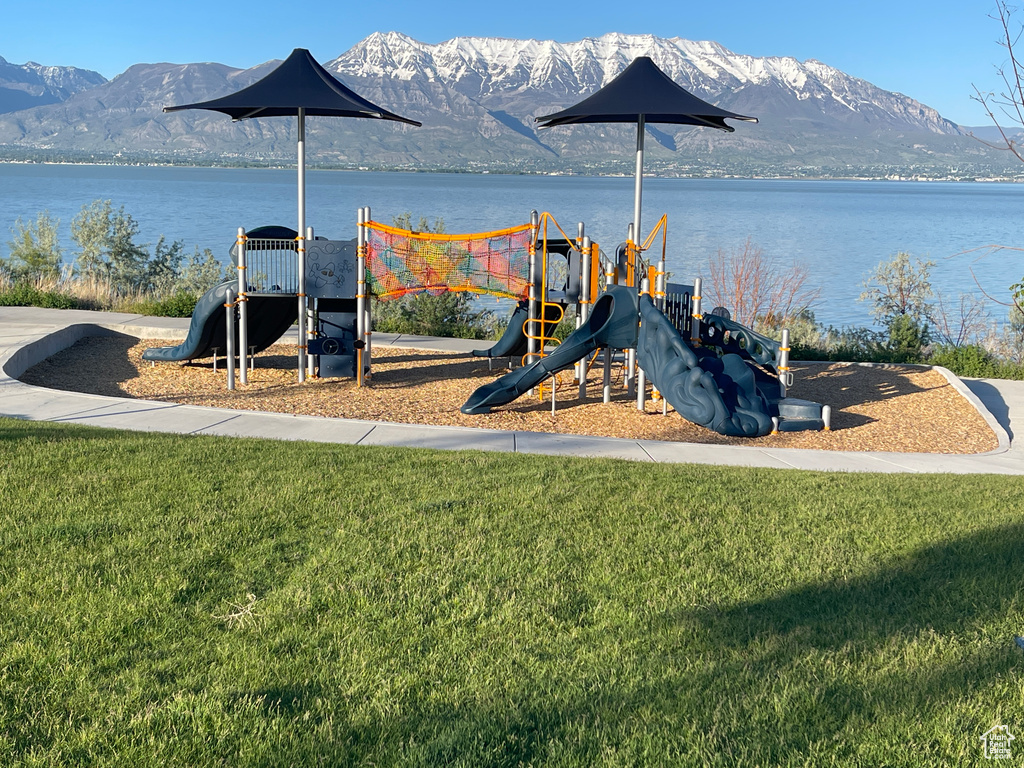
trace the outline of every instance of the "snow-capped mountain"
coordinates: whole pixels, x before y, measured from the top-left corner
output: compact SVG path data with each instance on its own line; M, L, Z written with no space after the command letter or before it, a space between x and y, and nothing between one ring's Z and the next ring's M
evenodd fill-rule
M105 78L98 73L73 67L45 66L32 62L21 65L11 64L0 56L0 114L63 101L75 94L106 82Z
M677 83L704 99L730 109L739 101L755 114L772 108L771 99L781 95L837 119L852 123L877 124L958 136L959 128L932 109L901 94L885 91L815 60L800 62L790 57L755 57L735 53L714 42L615 33L570 43L492 38L456 38L431 46L395 32L375 33L326 66L343 78L388 78L403 81L437 81L480 103L502 105L519 103L521 96L565 106L605 85L638 56L648 56Z
M714 175L984 175L1007 169L1011 160L967 135L932 109L907 96L885 90L822 63L785 57L755 57L732 52L715 42L616 33L572 42L459 37L434 45L393 32L373 34L325 66L356 92L392 111L423 122L422 129L374 120L312 118L307 125L307 161L337 166L467 170L632 173L635 132L629 125L578 125L539 130L535 118L567 107L606 84L639 55L650 56L672 79L708 102L760 120L757 124L736 123L734 134L691 126L648 124L647 168L650 173ZM0 157L101 159L113 157L182 162L293 162L295 121L278 118L232 122L219 114L202 111L162 113L163 106L201 101L233 92L267 73L277 62L270 61L245 71L213 63L135 65L112 80L59 96L60 102L0 115ZM58 83L59 78L24 65L18 75ZM0 63L0 94L13 66Z

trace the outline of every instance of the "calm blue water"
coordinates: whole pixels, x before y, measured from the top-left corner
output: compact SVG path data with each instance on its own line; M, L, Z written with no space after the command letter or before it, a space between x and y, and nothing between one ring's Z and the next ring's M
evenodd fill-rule
M1008 250L976 262L977 255L963 252L990 244L1024 246L1020 214L1024 200L1024 185L893 182L645 179L644 192L644 231L666 212L669 223L669 269L677 280L707 275L707 259L719 250L737 251L749 237L768 256L786 265L796 260L807 265L822 294L815 311L820 321L837 325L870 323L868 307L858 300L863 280L876 264L902 250L934 261L933 286L947 294L976 291L971 268L989 294L1001 297L1024 273L1024 257ZM168 168L0 164L0 257L7 257L10 229L18 218L31 221L44 209L59 220L66 259L75 256L69 224L84 204L108 198L131 214L141 226L141 242L155 242L161 234L188 247L210 248L225 260L236 229L271 224L296 225L296 175L294 170ZM355 237L356 208L371 205L374 219L385 222L407 210L415 216L443 217L448 232L474 232L527 223L531 209L550 212L571 235L582 220L589 234L608 251L623 239L632 211L633 179L605 178L310 171L307 175L307 221L321 235L339 239Z

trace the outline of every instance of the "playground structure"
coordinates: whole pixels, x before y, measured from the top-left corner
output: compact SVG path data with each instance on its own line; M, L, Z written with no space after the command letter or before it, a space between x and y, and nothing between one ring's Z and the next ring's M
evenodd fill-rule
M198 302L187 339L179 346L146 350L144 360L189 360L223 354L227 360L229 389L234 387L236 348L243 362L274 342L300 317L299 376L350 377L363 387L372 374L372 317L370 297L385 301L416 293L454 291L494 295L518 301L504 334L492 348L474 353L491 361L498 356L521 360L521 366L474 391L460 410L467 414L483 414L529 393L550 399L555 412L561 375L571 374L580 399L585 399L588 375L597 364L603 366L602 399L611 401L613 368L622 369L625 389L641 411L650 395L666 415L670 404L682 417L725 435L753 437L773 432L828 428L829 408L786 396L793 379L788 364L788 331L780 344L718 314L701 314L701 280L691 286L669 283L666 278L667 219L664 215L643 243L635 243L632 229L611 260L586 236L582 222L574 238L566 234L550 214L532 214L530 224L470 235L417 233L374 222L367 207L358 211L358 237L353 241L331 241L274 226L239 232L233 255L239 279L216 286ZM575 307L576 328L560 343L553 333L571 304ZM656 264L644 258L660 233L661 252ZM248 362L239 367L242 384L247 383Z

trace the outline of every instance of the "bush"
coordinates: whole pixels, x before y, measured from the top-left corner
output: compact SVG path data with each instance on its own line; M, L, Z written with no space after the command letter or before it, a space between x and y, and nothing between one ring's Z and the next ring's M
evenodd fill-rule
M180 291L165 299L154 299L144 300L133 304L125 310L143 315L181 318L192 316L199 298L197 294Z
M920 361L924 346L928 343L929 331L926 323L908 314L893 316L888 323L888 348L894 355L904 358L909 362Z
M1024 365L1017 363L1000 360L979 345L966 345L961 347L939 346L928 359L929 364L945 367L958 376L977 378L1024 379Z
M470 294L447 292L436 296L424 293L404 297L397 300L382 302L374 301L372 309L373 326L375 331L387 333L402 333L418 335L475 339L490 339L494 332L494 316L490 311L473 309Z
M988 352L979 346L975 345L968 345L960 347L941 346L936 349L928 360L929 364L945 367L957 375L982 378L990 378L998 366L996 362Z
M17 283L0 292L0 306L32 306L45 308L66 309L75 309L80 307L79 302L71 296L53 291L44 291L26 283Z

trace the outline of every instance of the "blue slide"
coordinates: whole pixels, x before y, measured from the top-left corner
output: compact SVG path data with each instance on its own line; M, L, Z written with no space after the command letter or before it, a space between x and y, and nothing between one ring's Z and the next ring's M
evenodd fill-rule
M566 370L602 345L617 348L633 347L636 339L636 301L633 289L610 285L608 290L597 300L587 321L569 336L548 355L478 388L460 409L464 414L486 414L494 407L510 403L555 373Z
M720 357L713 351L703 347L693 348L679 333L668 318L654 304L649 297L643 296L639 305L641 322L637 347L637 361L653 385L681 416L724 435L746 437L766 436L773 430L772 411L777 410L778 382L746 362L739 354L727 353Z
M215 348L222 355L226 353L226 314L224 306L228 288L237 288L237 281L228 281L215 286L198 301L192 316L186 340L177 346L146 349L142 356L144 360L167 362L179 362L213 356ZM256 352L263 351L281 338L297 319L297 299L293 296L256 296L249 298L247 310L248 321L247 328L248 345Z

